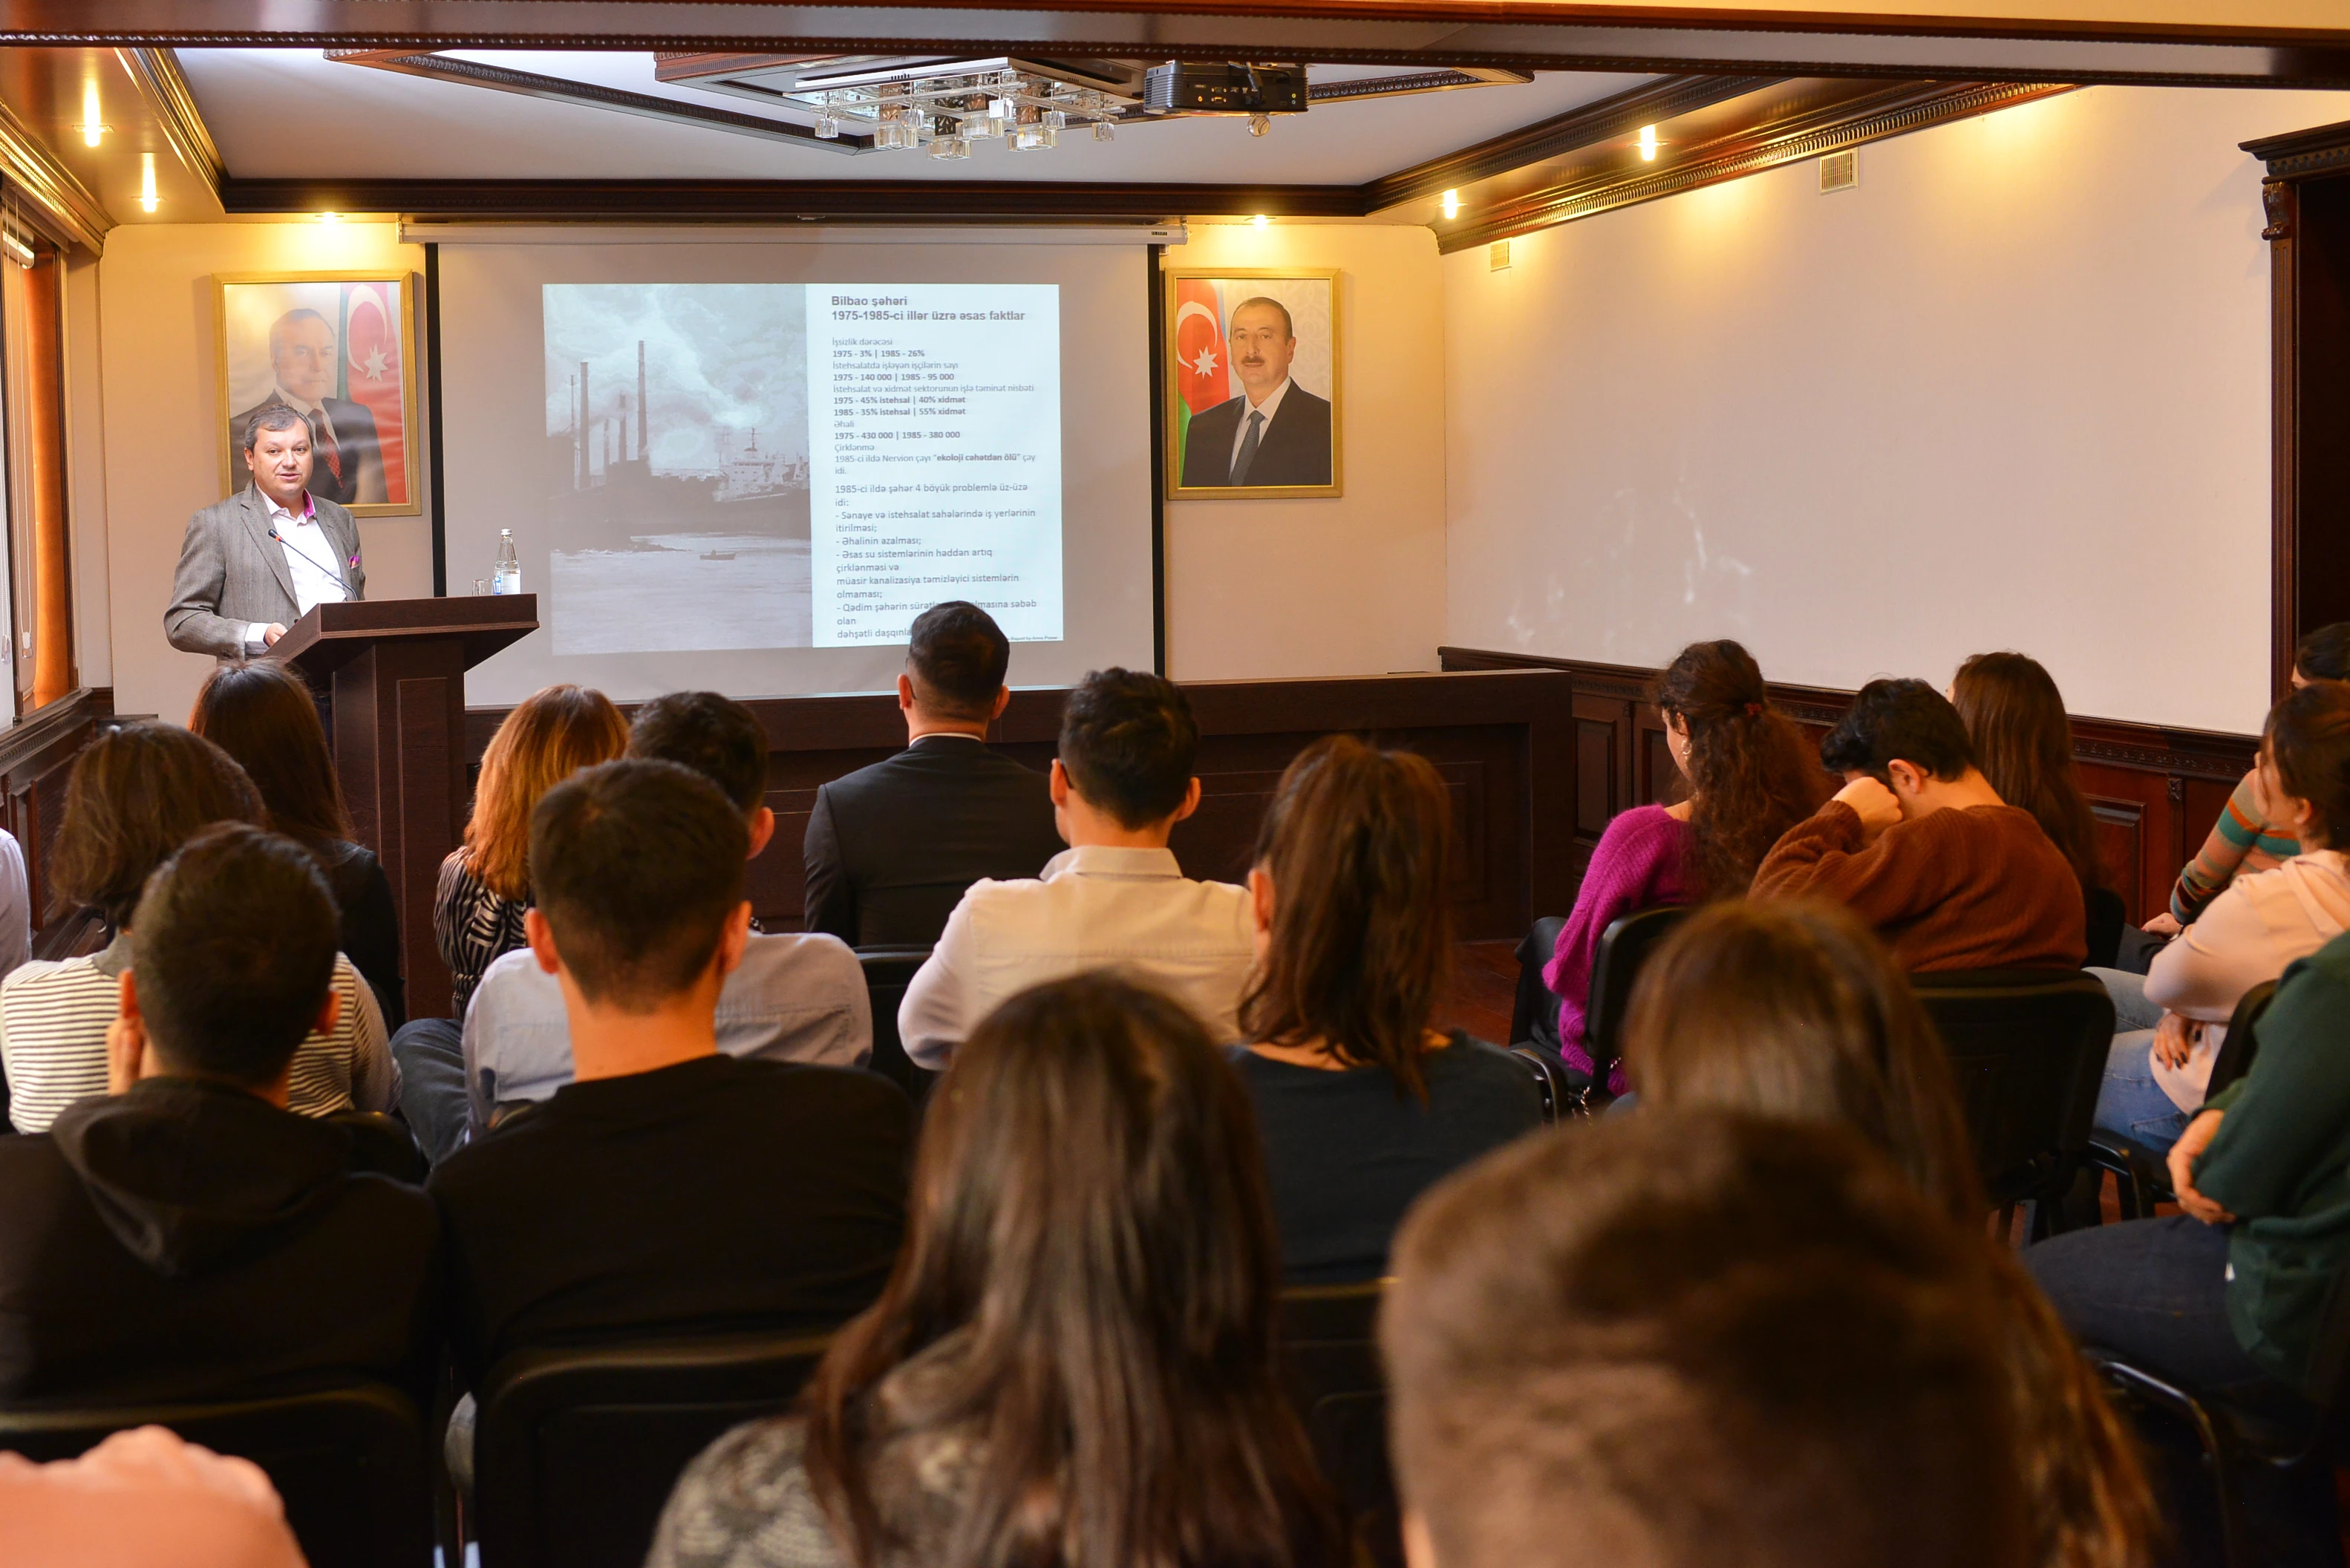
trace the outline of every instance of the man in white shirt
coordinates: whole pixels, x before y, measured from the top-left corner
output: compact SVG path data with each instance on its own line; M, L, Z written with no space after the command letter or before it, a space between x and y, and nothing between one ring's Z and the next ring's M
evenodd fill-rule
M1040 878L974 883L953 911L933 952L912 980L899 1010L899 1031L908 1056L920 1066L942 1069L956 1045L1001 1002L1032 985L1082 971L1107 968L1164 991L1192 1009L1220 1039L1237 1039L1236 1009L1254 956L1249 895L1240 887L1186 879L1167 844L1172 828L1198 806L1201 784L1192 773L1199 731L1181 691L1159 676L1112 669L1090 674L1068 695L1050 783L1057 826L1070 847L1046 864Z
M309 427L298 411L277 404L255 412L244 431L244 456L252 483L239 493L194 514L187 530L163 626L173 647L224 659L260 654L282 638L289 625L319 603L364 598L365 579L355 521L342 505L309 491L312 464Z

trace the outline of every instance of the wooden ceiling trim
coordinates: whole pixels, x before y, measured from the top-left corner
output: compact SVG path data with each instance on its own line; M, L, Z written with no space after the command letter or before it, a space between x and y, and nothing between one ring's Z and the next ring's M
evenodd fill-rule
M208 183L216 194L227 177L224 162L172 49L166 47L123 47L116 51L155 118L172 151L187 170Z
M1790 163L2074 90L2068 84L1912 83L1898 85L1834 106L1755 124L1698 146L1669 152L1661 167L1646 164L1565 182L1501 201L1471 221L1439 234L1440 250L1447 254L1735 179Z
M93 252L102 249L104 236L117 223L97 197L53 153L46 142L21 121L5 103L0 103L0 171L55 230L59 240L86 246Z

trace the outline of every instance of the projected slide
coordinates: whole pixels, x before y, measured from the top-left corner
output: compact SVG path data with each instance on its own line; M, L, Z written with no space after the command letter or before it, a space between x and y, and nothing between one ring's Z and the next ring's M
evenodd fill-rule
M902 642L913 616L941 599L967 598L988 607L1015 641L1062 639L1058 288L1055 285L824 285L548 284L543 287L550 544L543 610L556 655L871 646Z

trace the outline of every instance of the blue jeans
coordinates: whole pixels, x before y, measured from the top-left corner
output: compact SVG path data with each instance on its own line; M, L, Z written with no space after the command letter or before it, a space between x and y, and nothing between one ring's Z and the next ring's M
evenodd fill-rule
M2135 1363L2210 1391L2245 1389L2272 1382L2237 1341L2226 1317L2229 1231L2178 1214L2064 1232L2028 1248L2021 1256L2057 1311L2083 1343L2117 1353Z
M2192 1117L2190 1112L2181 1109L2155 1079L2150 1056L2152 1035L2165 1010L2145 999L2145 976L2112 970L2090 969L2106 986L2115 1004L2117 1030L2112 1043L2094 1116L2096 1127L2129 1137L2157 1153L2166 1152L2176 1142Z

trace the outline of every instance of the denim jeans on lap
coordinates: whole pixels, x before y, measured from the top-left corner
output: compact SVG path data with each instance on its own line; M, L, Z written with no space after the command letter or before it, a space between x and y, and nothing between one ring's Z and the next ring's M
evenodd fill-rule
M401 1072L400 1102L401 1113L435 1167L463 1145L468 1132L469 1105L463 1064L462 1026L452 1019L432 1018L411 1021L394 1033L390 1049Z
M2238 1343L2226 1317L2229 1231L2178 1214L2064 1232L2028 1248L2021 1256L2060 1314L2080 1340L2205 1390L2247 1389L2273 1383Z
M2191 1119L2191 1113L2181 1109L2155 1078L2150 1055L2153 1031L2141 1028L2114 1036L2094 1115L2095 1123L2100 1128L2125 1135L2158 1153L2165 1153L2175 1144Z

